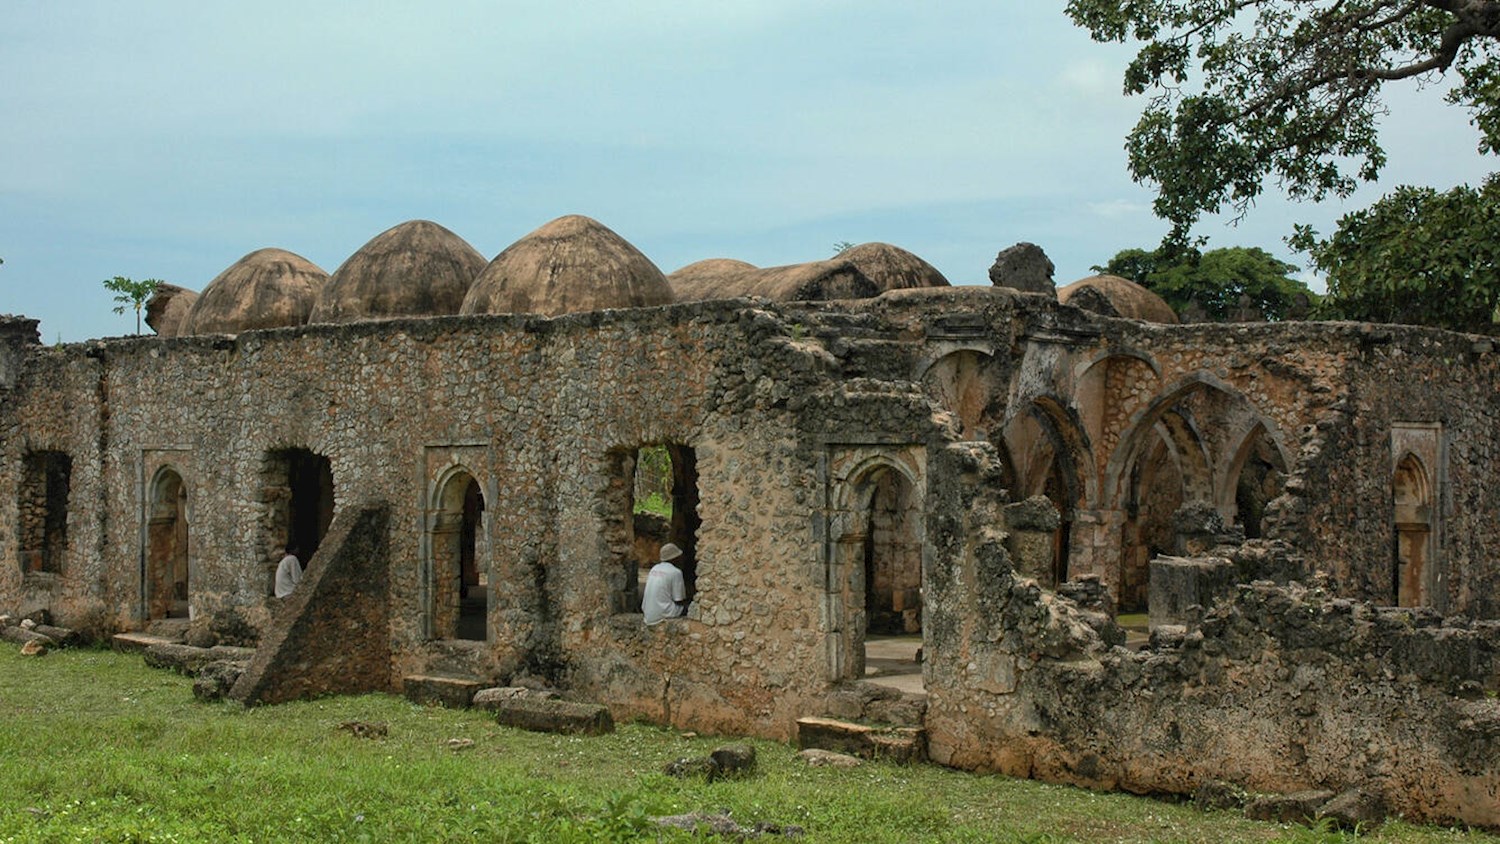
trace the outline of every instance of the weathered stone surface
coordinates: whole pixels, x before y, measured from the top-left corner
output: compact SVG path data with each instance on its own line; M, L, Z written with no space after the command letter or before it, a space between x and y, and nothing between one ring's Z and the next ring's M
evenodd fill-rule
M518 698L553 699L559 697L556 691L548 689L539 690L520 686L496 687L479 689L474 695L470 704L472 708L478 709L491 710L507 701Z
M1015 289L1024 292L1055 295L1055 284L1052 278L1056 267L1039 246L1028 242L1020 242L999 252L989 271L989 277L993 285Z
M20 654L24 656L42 656L47 654L49 650L49 646L41 639L34 639L23 644L20 649Z
M607 708L599 705L528 697L516 697L492 703L491 707L499 724L533 731L597 735L614 732L614 722Z
M408 700L421 704L432 704L459 709L469 707L484 684L477 680L467 678L416 675L403 678L404 693Z
M1150 620L1153 627L1164 625L1194 625L1205 611L1222 599L1233 598L1238 581L1235 566L1225 558L1199 557L1190 558L1159 556L1150 562Z

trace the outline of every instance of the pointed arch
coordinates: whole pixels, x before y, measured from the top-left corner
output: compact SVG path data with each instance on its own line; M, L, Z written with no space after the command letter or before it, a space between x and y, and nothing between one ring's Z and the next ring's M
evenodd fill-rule
M1282 445L1262 420L1254 420L1238 439L1238 443L1229 462L1217 498L1220 511L1230 515L1234 523L1242 527L1247 538L1259 538L1264 534L1263 523L1266 504L1281 493L1287 472L1288 460Z

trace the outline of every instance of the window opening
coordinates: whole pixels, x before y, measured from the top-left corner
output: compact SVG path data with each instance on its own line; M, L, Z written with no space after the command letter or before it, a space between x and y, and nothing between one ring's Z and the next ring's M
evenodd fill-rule
M40 451L28 454L24 460L20 499L19 551L22 571L61 573L67 549L68 500L71 478L71 457L58 451Z

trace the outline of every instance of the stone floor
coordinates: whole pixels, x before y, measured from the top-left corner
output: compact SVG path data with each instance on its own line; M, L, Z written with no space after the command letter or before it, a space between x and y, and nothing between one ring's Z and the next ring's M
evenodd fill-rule
M865 643L866 681L912 694L925 694L921 662L916 658L922 642L921 635L901 636L874 636L867 638Z

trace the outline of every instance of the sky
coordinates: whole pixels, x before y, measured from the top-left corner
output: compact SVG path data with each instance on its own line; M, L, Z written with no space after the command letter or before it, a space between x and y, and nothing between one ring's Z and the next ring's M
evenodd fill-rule
M997 252L1020 241L1038 243L1055 263L1058 285L1084 277L1122 248L1155 246L1168 227L1150 214L1151 191L1130 181L1122 144L1145 102L1120 93L1129 47L1095 44L1052 2L773 0L613 0L533 2L152 2L7 0L0 35L0 311L39 318L45 343L130 334L135 317L113 314L107 277L157 278L198 291L249 251L273 246L299 253L330 273L373 236L407 219L433 219L489 257L551 219L574 212L599 219L669 272L699 259L725 257L770 266L829 258L836 242L886 241L917 253L957 284L984 284ZM1329 232L1341 214L1368 205L1397 184L1477 184L1491 168L1464 110L1443 104L1439 88L1392 91L1381 134L1390 159L1381 181L1340 202L1289 203L1272 189L1237 227L1212 218L1199 227L1211 246L1260 246L1293 263L1304 263L1281 242L1296 222Z

